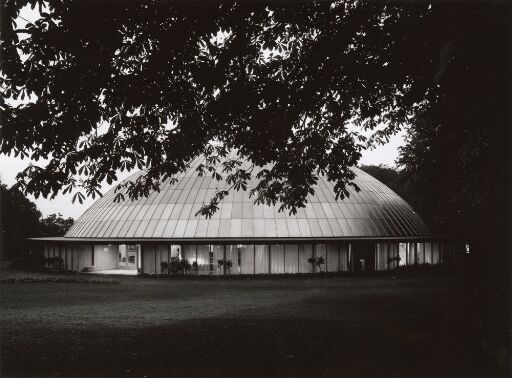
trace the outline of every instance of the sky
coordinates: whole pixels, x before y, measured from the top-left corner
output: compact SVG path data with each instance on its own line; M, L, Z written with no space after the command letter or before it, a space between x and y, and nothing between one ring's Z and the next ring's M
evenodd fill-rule
M59 195L53 200L42 198L35 199L32 195L28 198L35 203L44 216L55 213L59 213L66 217L78 218L95 200L87 198L82 205L77 202L72 203L72 195ZM403 145L405 132L403 131L390 138L387 144L376 148L370 151L364 151L359 163L369 165L385 164L391 166L395 166L395 161L398 156L398 147ZM30 162L29 160L6 156L0 154L0 181L10 187L16 182L15 178L17 173L27 167ZM110 188L116 184L108 185L105 183L101 190L102 194L106 193ZM123 180L131 174L125 172L118 175L119 181Z

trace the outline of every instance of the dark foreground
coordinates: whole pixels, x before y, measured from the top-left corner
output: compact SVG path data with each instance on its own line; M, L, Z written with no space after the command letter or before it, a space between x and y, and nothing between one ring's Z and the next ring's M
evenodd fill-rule
M507 369L486 352L460 298L461 289L454 280L440 275L395 278L391 276L234 281L147 280L131 277L115 279L120 284L78 283L0 283L1 377L58 376L102 377L190 375L237 376L243 375L316 376L324 375L341 376L507 376Z

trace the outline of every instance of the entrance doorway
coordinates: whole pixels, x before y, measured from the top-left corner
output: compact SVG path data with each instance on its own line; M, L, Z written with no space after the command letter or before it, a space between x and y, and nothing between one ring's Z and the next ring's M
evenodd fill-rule
M119 256L118 269L133 270L137 270L137 263L138 249L137 245L119 245Z
M361 242L359 243L352 243L352 271L356 272L369 271L375 271L375 247L373 243L367 243Z

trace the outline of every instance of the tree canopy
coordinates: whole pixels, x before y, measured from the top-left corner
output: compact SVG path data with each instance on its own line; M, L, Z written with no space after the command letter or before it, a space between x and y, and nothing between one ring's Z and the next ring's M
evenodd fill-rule
M199 167L197 172L219 178L219 169L229 173L228 180L234 189L245 189L249 176L257 175L258 184L253 192L256 202L281 202L288 211L302 204L320 172L336 183L337 194L342 197L353 176L348 167L356 164L363 149L385 140L405 124L412 125L399 162L406 172L408 185L421 195L417 209L440 231L470 236L483 227L479 220L491 217L505 219L508 204L507 107L510 102L509 70L510 6L505 2L456 3L335 1L288 2L274 1L186 2L120 1L2 1L1 54L2 115L0 153L48 159L46 167L31 165L17 177L22 191L50 197L60 192L78 191L75 198L98 194L102 181L113 182L119 170L145 169L139 180L125 184L129 198L136 198L158 188L160 177L169 178L186 169L191 158L202 153L208 157L207 164ZM238 159L228 159L216 169L220 157L233 150L259 168L272 163L269 169L241 170ZM41 15L36 22L26 22L20 12L28 4ZM209 215L226 193L220 191L202 213ZM506 222L494 222L503 233Z
M41 219L39 223L39 236L45 237L60 236L64 236L65 234L74 223L74 219L71 217L65 218L59 213L57 214L51 214L46 217Z
M20 252L28 246L26 238L38 236L39 226L39 221L41 214L36 205L24 196L20 191L7 188L4 184L0 183L0 192L1 196L0 205L1 211L0 228L2 245L0 247L6 255L12 256Z
M257 202L273 202L279 200L288 211L302 205L318 174L322 173L335 182L337 195L343 197L353 175L349 168L358 161L362 149L386 140L424 106L426 95L435 89L435 77L439 69L439 52L444 39L437 31L442 4L377 2L288 2L242 1L219 2L101 1L2 1L2 118L0 152L50 160L46 167L31 165L18 176L18 184L24 192L51 197L60 192L78 191L75 198L98 194L102 181L114 182L118 170L144 169L145 173L138 181L126 184L128 195L133 199L159 188L159 177L169 178L184 170L192 157L202 153L208 157L207 164L198 168L199 172L217 177L218 169L229 172L228 180L235 189L245 188L253 170L241 170L237 160L228 159L219 169L214 167L227 151L236 150L240 158L251 161L258 168L272 162L272 168L257 171L258 184L253 193ZM40 18L34 22L25 22L19 12L27 4L39 10ZM225 194L220 191L203 213L210 214ZM23 104L14 104L12 99L26 99Z
M443 49L444 68L437 81L440 89L435 97L431 98L428 106L414 118L408 133L407 143L402 147L398 163L404 168L404 175L416 199L416 208L436 231L458 236L472 242L474 251L478 251L485 257L479 261L480 275L485 262L491 268L489 276L495 275L497 265L508 270L510 261L510 219L512 212L510 192L511 167L510 152L510 109L512 97L510 82L511 52L511 3L480 3L469 7L458 8L452 4L452 14L458 13L446 23L447 34L452 36Z
M1 256L13 257L19 256L31 248L26 238L39 237L64 236L68 229L73 225L74 221L71 217L65 218L60 214L51 214L44 218L35 204L31 201L21 192L14 188L9 188L4 184L0 182L0 208L1 212L0 223L0 244Z

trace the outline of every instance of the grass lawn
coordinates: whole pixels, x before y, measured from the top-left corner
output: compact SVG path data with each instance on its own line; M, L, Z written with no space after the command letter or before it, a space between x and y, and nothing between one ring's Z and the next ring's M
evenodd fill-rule
M0 283L1 377L57 376L70 377L104 376L108 377L188 375L235 376L245 375L314 376L326 375L339 376L497 376L506 374L495 361L484 353L459 297L460 290L453 279L439 274L408 277L376 276L230 281L144 279L133 277L107 278L119 284L86 283Z

